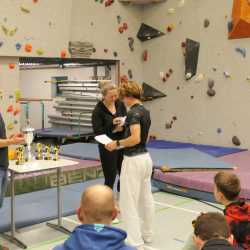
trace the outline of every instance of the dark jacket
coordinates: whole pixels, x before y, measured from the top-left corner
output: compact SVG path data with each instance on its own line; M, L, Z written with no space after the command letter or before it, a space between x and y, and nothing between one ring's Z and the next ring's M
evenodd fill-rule
M81 225L76 228L72 233L69 239L65 241L63 245L55 247L53 250L136 250L135 248L128 246L124 242L127 236L127 234L122 230L113 227L101 225L97 224L97 225L84 224L86 225Z
M115 104L116 108L116 114L113 115L106 107L101 100L96 106L92 114L92 124L95 135L98 135L105 134L109 137L114 140L118 140L123 138L123 132L119 133L112 133L115 128L113 124L113 119L117 117L123 117L127 115L126 109L123 103L119 100L117 100Z
M245 249L250 250L250 204L245 202L244 200L241 200L234 202L227 206L224 211L224 216L225 214L226 219L230 226L231 232L233 234L235 241L235 245L237 245Z
M212 239L214 240L210 240L206 242L201 250L243 250L240 248L238 248L231 245L227 240L221 239Z
M8 147L3 147L5 148L0 148L0 169L1 167L4 168L8 168L9 163L8 158ZM1 112L0 115L0 139L6 139L6 133L5 124L2 117Z

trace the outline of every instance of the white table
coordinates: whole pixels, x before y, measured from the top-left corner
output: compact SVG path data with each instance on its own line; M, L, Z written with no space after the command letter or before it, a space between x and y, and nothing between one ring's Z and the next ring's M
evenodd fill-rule
M11 231L10 235L4 233L3 236L6 239L21 248L26 249L27 245L25 244L16 237L16 228L15 205L15 176L21 174L29 173L34 172L38 172L55 169L57 170L57 204L58 214L57 218L58 220L57 224L47 223L47 225L66 234L72 233L67 229L62 226L62 207L61 186L60 182L61 174L61 168L66 166L70 166L78 164L78 162L73 161L65 159L59 159L58 161L48 160L49 161L41 160L35 160L28 162L23 165L15 165L15 161L11 161L9 167L11 183Z

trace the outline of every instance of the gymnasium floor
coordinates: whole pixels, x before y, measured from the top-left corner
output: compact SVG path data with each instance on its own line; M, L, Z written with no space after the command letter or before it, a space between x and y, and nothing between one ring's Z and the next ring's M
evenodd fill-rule
M184 242L192 230L191 222L200 212L211 211L219 211L219 210L210 206L191 199L186 198L162 192L158 192L154 194L156 206L155 229L155 239L153 247L159 250L171 249L172 250L180 250L184 244ZM23 240L28 245L30 250L51 250L54 246L63 242L67 237L67 236L54 230L49 228L44 224L40 224L22 229L19 234L19 239ZM73 229L78 223L75 216L65 217L63 221L68 229ZM9 244L0 237L0 242L4 242L9 246L11 250L16 250L21 248ZM123 224L122 221L114 226L123 228ZM216 206L222 207L220 206L216 204Z

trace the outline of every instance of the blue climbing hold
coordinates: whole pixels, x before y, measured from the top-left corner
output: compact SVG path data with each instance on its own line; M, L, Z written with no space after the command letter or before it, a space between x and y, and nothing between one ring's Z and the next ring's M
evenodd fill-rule
M22 46L20 43L16 43L16 45L15 45L17 50L20 50Z

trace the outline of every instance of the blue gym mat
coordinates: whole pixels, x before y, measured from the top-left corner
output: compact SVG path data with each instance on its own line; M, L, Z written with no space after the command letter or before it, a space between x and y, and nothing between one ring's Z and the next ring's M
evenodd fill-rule
M72 144L64 145L60 147L60 155L66 156L68 157L80 159L85 160L99 160L99 155L98 146L97 144L89 143L74 143Z
M148 142L147 146L148 148L167 149L187 148L193 148L198 150L204 153L206 153L215 157L220 157L226 155L240 152L245 151L247 151L247 149L236 148L224 147L207 145L197 144L187 143L170 141L162 140L152 140Z
M34 135L38 137L46 137L50 138L59 137L72 137L77 136L79 135L79 131L76 129L77 130L73 130L69 128L56 127L52 127L50 128L38 129L34 131ZM87 136L94 135L93 133L93 129L91 128L80 129L80 136Z
M28 226L44 222L57 218L57 189L55 188L45 190L18 195L16 197L16 224L17 228ZM100 179L92 180L85 182L64 186L62 191L63 209L63 216L68 216L74 214L79 205L81 195L84 189L89 186L97 184L103 184L104 181L101 177ZM0 232L5 232L10 230L10 197L5 198L3 206L0 210Z
M158 149L150 148L149 151L153 161L154 167L159 168L166 166L171 170L186 169L230 169L234 168L234 165L223 161L212 156L192 148L176 149Z
M212 156L208 154L204 153L192 148L176 149L158 149L150 148L148 149L153 161L154 167L159 168L163 166L168 166L171 170L184 169L230 169L234 167L232 164L227 163ZM74 158L89 160L99 160L99 155L98 148L97 144L85 143L75 143L62 146L60 150L60 154L66 156Z

